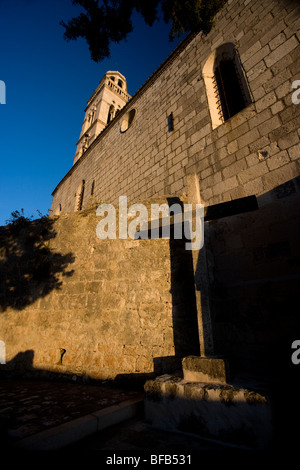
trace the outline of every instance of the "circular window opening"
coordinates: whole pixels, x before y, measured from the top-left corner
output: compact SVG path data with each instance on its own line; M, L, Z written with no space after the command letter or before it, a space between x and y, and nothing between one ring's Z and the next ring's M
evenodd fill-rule
M136 114L136 110L134 109L133 109L127 113L124 118L121 125L121 129L120 129L122 133L126 132L128 130L132 123L134 119Z

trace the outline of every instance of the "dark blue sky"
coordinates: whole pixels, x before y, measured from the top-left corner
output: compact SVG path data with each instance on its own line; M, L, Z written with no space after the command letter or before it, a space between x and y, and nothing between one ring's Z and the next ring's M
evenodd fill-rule
M129 94L133 95L176 46L178 42L169 42L168 37L170 27L161 20L151 28L147 26L139 15L134 15L134 30L126 41L112 47L111 58L97 64L91 60L87 44L84 40L66 42L63 38L64 29L59 23L77 15L82 10L72 5L71 0L0 0L0 80L4 81L6 86L6 104L0 104L0 155L1 159L0 176L0 225L4 225L12 211L24 208L25 216L36 215L37 209L45 215L50 208L52 191L71 166L82 124L86 102L107 70L118 70L126 77Z

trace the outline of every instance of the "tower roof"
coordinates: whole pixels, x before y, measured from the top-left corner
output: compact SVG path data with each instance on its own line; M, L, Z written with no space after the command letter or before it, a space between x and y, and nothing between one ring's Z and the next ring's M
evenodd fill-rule
M101 80L98 86L90 98L87 103L87 108L105 85L113 87L116 91L124 97L127 102L130 97L128 94L127 87L127 83L126 79L124 75L117 71L107 71Z

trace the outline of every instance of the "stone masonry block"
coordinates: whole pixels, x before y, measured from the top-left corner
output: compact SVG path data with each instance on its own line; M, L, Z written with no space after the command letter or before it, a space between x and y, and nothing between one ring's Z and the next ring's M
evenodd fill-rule
M300 158L300 143L299 143L288 149L288 154L289 152L290 157L292 160L296 160Z
M259 114L260 112L274 104L277 100L278 99L274 91L272 91L266 95L256 102L256 109Z
M299 44L297 39L296 36L292 36L292 37L272 51L265 59L266 64L269 68L285 56L295 48Z
M280 21L276 21L276 24L269 29L261 38L260 40L262 45L268 44L272 43L272 45L276 43L275 38L282 33L283 30L285 29L286 25L283 19L278 20ZM271 47L272 51L275 48Z
M269 45L266 45L263 47L257 52L251 56L248 60L244 62L245 69L248 70L249 70L267 56L270 52L270 50Z
M280 119L278 115L275 115L261 124L260 124L258 128L260 136L264 136L267 135L275 129L282 126L281 120Z
M191 356L187 356L182 361L182 365L184 377L185 380L191 382L197 382L220 383L226 383L229 377L229 370L227 362L223 359L219 358L214 358Z
M247 165L246 160L242 159L243 160L239 160L231 165L225 168L224 167L223 174L224 178L226 179L231 176L236 175L241 171L246 169L247 167Z
M269 171L266 162L260 162L260 163L245 170L239 173L238 178L242 185L253 179L263 175Z
M272 170L276 168L278 168L288 163L290 160L289 156L286 150L283 151L278 153L267 160L267 164L270 170Z
M239 138L238 143L240 149L253 142L260 137L257 128L254 128Z
M285 42L286 38L285 34L282 32L280 32L276 37L269 42L269 45L271 49L272 50L276 49L279 46Z
M230 190L234 188L239 184L236 176L231 176L233 177L229 178L226 180L219 183L213 187L213 192L215 196L218 195L219 195L226 191Z

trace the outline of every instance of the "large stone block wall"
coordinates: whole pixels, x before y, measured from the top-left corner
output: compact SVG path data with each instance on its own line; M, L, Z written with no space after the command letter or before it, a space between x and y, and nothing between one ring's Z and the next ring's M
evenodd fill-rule
M180 359L187 354L199 352L198 333L195 307L193 297L193 282L189 283L189 276L193 275L186 260L187 255L175 241L171 245L169 239L137 240L100 240L96 235L96 227L99 220L94 209L42 222L34 222L13 228L2 227L0 233L1 258L0 309L0 337L6 348L6 364L0 367L6 370L48 371L58 374L84 376L96 379L104 379L128 376L137 378L180 367Z
M300 250L299 246L300 232L300 180L298 176L257 198L258 209L252 212L230 216L207 222L206 231L206 244L209 256L211 283L211 307L214 330L215 352L225 356L231 364L233 370L244 370L283 378L291 368L291 345L298 336L300 324L299 312L300 294L299 288L300 272Z
M205 246L209 259L210 299L216 352L253 367L263 363L276 365L273 359L283 353L284 360L290 361L290 336L298 324L296 310L291 306L298 302L299 252L298 246L299 230L296 218L299 213L299 123L300 105L292 102L292 82L300 78L299 25L300 9L293 0L229 0L208 37L190 36L157 71L102 133L58 185L54 193L52 210L61 204L62 215L52 226L57 235L48 241L61 268L56 271L50 285L35 283L29 289L25 304L7 304L7 298L23 298L14 294L15 285L3 287L3 311L0 315L1 338L6 344L8 362L13 368L17 354L28 352L29 361L36 368L82 374L100 378L167 370L174 364L173 358L199 353L194 298L194 282L190 256L179 244L175 245L167 240L119 240L101 241L96 238L96 208L73 214L77 188L85 179L84 209L100 201L117 203L119 195L126 195L131 202L158 195L178 196L189 192L188 176L197 175L201 200L208 206L252 195L257 197L259 210L206 222ZM216 47L225 42L236 44L254 100L247 108L216 128L212 127L202 71L207 58ZM119 131L125 114L133 108L137 110L132 125L124 134ZM174 131L168 131L168 116L173 113ZM66 350L60 363L60 347ZM94 196L89 195L94 180ZM9 247L14 254L14 244L10 241Z
M260 195L299 175L299 142L298 125L300 106L292 103L293 81L299 79L299 6L292 0L230 0L218 15L215 27L207 37L197 36L188 38L150 78L59 184L54 193L52 211L60 204L63 213L73 211L76 191L81 181L85 180L84 206L89 204L92 182L94 181L94 199L115 202L121 193L132 200L167 194L179 195L187 191L186 174L194 173L199 177L202 202L209 205L252 194ZM225 42L233 42L238 50L254 101L238 114L214 129L212 127L207 97L202 71L207 58L216 47ZM134 107L137 115L127 132L121 133L120 128L124 115ZM168 132L168 116L173 113L174 131Z

